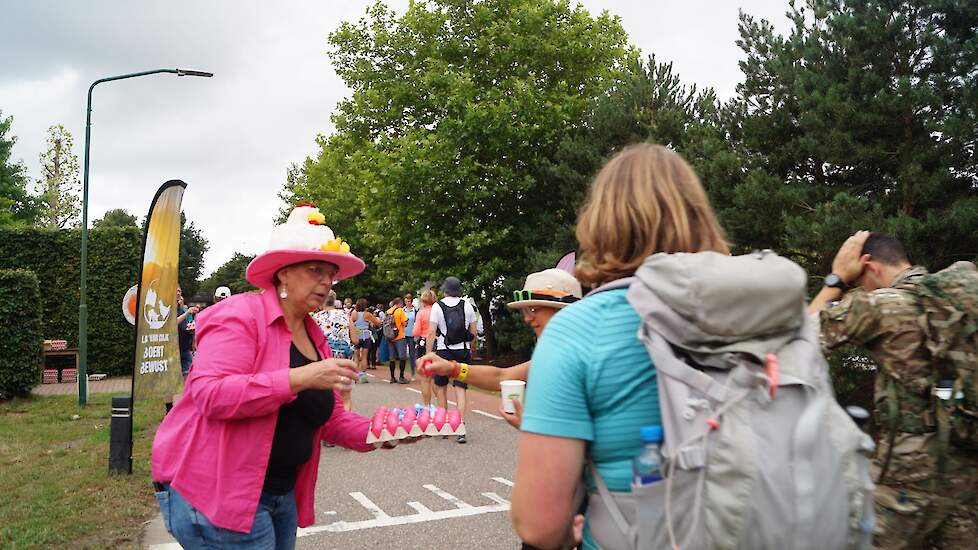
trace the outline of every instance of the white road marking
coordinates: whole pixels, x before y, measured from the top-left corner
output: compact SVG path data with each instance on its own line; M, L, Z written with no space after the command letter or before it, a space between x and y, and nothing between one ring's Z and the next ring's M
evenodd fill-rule
M493 492L483 492L482 495L499 504L509 505L509 502Z
M350 492L350 496L370 512L378 519L383 519L391 517L361 492Z
M422 392L421 391L414 388L413 388L407 387L409 388L404 388L405 390L417 393L418 394L422 394Z
M422 486L440 497L448 501L458 508L463 509L473 508L472 506L462 501L456 497L431 484L427 484Z
M489 513L508 512L511 504L494 492L483 492L482 495L494 503L482 506L473 506L431 484L422 486L454 505L454 509L434 511L420 502L412 501L406 503L417 513L400 516L390 516L361 492L349 493L351 497L374 515L374 519L351 522L341 520L326 524L297 529L297 538L328 532L335 533L434 521L479 515ZM151 545L149 550L182 550L177 542ZM512 482L504 478L495 477L491 479L512 487ZM331 510L324 513L328 516L336 516L338 512Z
M497 415L486 412L476 409L472 409L472 412L491 418L499 420L503 420L503 418Z
M421 514L428 514L433 512L431 510L421 503L414 501L410 501L412 502L407 502L407 505Z
M484 506L463 508L440 511L429 511L402 516L390 516L386 518L382 518L353 522L338 521L330 524L297 529L297 537L307 536L325 532L343 532L424 522L464 517L497 512L505 512L510 509L510 505L497 503ZM166 550L179 549L179 545L167 546Z

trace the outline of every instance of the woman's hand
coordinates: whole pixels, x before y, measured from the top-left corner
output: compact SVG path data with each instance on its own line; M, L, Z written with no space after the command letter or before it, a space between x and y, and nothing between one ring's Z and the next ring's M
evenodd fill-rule
M521 425L523 410L522 402L518 400L512 400L515 412L511 413L504 410L502 406L500 406L499 410L504 420L517 430L520 430Z
M424 375L429 377L435 375L448 376L451 374L454 367L453 363L442 358L433 352L426 354L417 360L419 371Z
M331 358L314 362L304 366L290 369L290 385L293 393L307 389L349 391L358 375L353 361L345 359Z

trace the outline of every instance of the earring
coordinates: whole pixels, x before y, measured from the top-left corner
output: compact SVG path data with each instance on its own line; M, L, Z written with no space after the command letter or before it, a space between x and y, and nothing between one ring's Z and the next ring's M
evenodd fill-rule
M286 299L288 296L288 294L285 286L283 285L280 290L279 295L280 299Z

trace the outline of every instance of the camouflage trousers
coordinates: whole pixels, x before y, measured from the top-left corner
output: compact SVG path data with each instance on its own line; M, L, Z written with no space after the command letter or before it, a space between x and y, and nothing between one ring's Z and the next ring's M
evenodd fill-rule
M902 434L895 439L893 454L884 480L876 485L875 498L876 528L873 547L886 550L909 549L978 549L978 500L975 493L978 489L978 455L951 448L948 453L948 466L946 475L938 475L935 459L927 452L933 435ZM879 451L873 465L873 478L877 479L887 452L887 441L881 441Z

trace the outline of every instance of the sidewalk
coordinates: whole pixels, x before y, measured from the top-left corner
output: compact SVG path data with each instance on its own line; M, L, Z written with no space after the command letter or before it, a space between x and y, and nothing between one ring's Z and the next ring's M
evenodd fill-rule
M131 387L132 381L131 377L114 377L99 381L89 381L88 386L88 394L103 393L112 393L122 395L129 395L131 392ZM58 383L56 384L43 384L33 387L31 394L40 396L63 395L77 395L78 391L76 383Z

